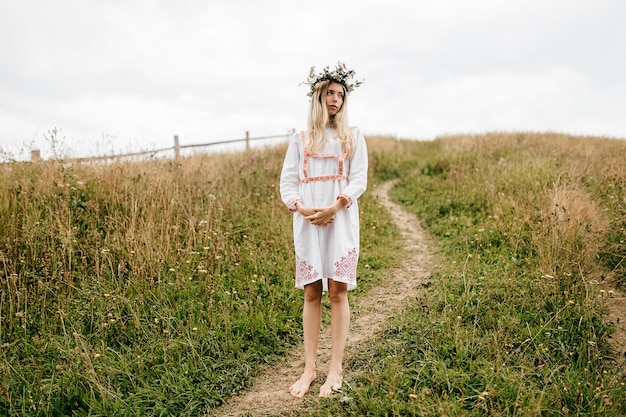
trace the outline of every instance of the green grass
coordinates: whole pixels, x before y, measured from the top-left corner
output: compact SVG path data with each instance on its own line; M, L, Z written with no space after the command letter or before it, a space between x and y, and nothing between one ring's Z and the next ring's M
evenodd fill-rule
M201 156L173 161L126 162L109 165L68 165L50 162L3 165L0 177L0 415L151 415L194 416L212 409L246 386L259 367L277 361L287 349L301 342L301 292L294 290L294 264L290 214L279 199L278 182L285 148L279 148L246 154ZM392 239L394 230L371 197L363 196L363 257L360 291L367 290L394 259Z
M614 328L605 320L606 308L599 284L605 280L616 286L624 286L625 231L624 227L626 142L558 135L493 134L474 137L448 137L425 143L418 142L397 144L403 152L375 155L376 173L382 178L398 176L402 180L392 192L394 198L416 215L439 244L439 262L433 273L433 282L424 296L387 325L385 330L352 360L348 367L353 374L339 400L322 401L313 415L525 416L546 415L626 415L626 392L623 359L615 356L608 343Z
M194 416L207 412L250 383L250 378L264 366L276 362L287 349L301 344L301 292L293 289L294 266L290 216L278 197L278 179L285 148L281 147L244 154L194 157L179 160L67 166L51 162L3 165L0 178L0 415L143 416L150 415ZM439 245L438 263L426 294L386 325L385 329L345 366L351 373L341 396L311 403L306 415L626 415L625 380L608 344L612 331L598 283L626 284L625 143L620 141L546 134L491 134L442 138L429 142L400 141L388 138L370 138L370 185L400 177L392 196L420 219ZM372 290L401 259L399 236L388 216L369 192L361 198L362 246L358 288L353 297Z

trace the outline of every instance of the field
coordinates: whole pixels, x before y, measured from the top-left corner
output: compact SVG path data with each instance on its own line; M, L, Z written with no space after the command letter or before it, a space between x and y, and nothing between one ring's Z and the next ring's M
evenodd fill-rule
M207 413L249 385L253 376L280 360L286 351L301 343L301 293L293 289L293 258L290 215L279 200L278 179L285 147L228 155L200 155L182 159L116 163L109 165L67 165L57 162L5 164L0 171L0 415L196 416ZM626 415L624 340L610 314L626 284L626 141L554 134L492 133L483 135L442 137L430 143L369 136L371 187L398 178L392 197L417 216L438 245L438 262L426 293L388 323L345 367L349 374L341 396L322 401L307 399L307 412L294 410L291 415L615 415ZM358 289L351 297L361 297L386 278L386 271L402 262L402 242L388 215L370 192L362 196L362 250Z

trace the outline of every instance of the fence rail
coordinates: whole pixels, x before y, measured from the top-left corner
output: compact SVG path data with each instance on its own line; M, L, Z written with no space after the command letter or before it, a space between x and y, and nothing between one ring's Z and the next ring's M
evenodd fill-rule
M147 155L152 155L163 152L174 151L174 158L180 158L182 149L196 148L245 142L245 150L250 151L250 142L260 140L288 138L294 133L295 129L291 129L285 134L254 137L250 137L249 131L245 131L245 137L240 139L225 140L207 143L181 145L178 134L174 136L174 146L170 147L150 150L119 154L115 154L100 156L69 158L64 159L65 162L88 162L102 160L110 160ZM31 161L41 161L41 151L34 148L31 152Z

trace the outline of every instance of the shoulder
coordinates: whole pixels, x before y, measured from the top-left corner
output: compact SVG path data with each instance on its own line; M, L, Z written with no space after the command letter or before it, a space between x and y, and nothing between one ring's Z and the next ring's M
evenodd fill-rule
M302 135L306 133L303 131L296 130L290 135L289 140L290 144L292 142L300 143L302 136Z
M351 133L353 136L355 140L364 140L364 136L362 132L358 126L351 126L350 129Z

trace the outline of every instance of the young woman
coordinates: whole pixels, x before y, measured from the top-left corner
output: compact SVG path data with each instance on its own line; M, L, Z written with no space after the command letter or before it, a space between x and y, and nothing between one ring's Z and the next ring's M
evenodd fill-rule
M304 290L303 322L305 367L303 374L288 390L296 398L303 397L316 377L316 355L321 322L321 302L323 292L328 292L331 305L331 360L326 381L320 388L319 397L326 397L342 387L342 361L348 333L350 314L347 291L356 288L356 272L359 253L359 210L357 200L366 189L368 162L366 144L362 133L356 128L349 128L347 118L347 94L362 83L353 79L355 72L347 69L344 64L338 64L334 71L325 70L316 75L313 67L305 84L309 85L311 99L307 131L294 134L291 138L282 169L280 187L282 200L293 214L293 227L296 262L296 287Z

